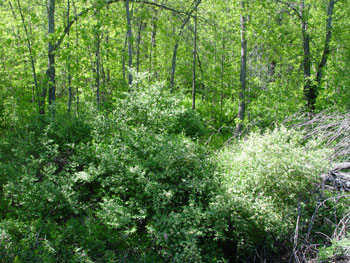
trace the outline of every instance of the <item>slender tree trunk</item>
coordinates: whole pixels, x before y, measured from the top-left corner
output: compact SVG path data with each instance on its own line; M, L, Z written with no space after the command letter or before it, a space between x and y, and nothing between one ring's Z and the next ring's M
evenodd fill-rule
M332 19L335 2L335 0L330 0L329 2L327 16L326 35L324 48L320 64L319 63L316 76L316 80L319 88L321 83L323 71L323 68L326 66L329 54L330 54L330 45L332 34Z
M71 57L69 53L69 55L67 61L68 80L68 111L69 115L71 113L72 99L72 79L71 72L70 61ZM69 22L70 23L69 17L70 15L70 0L67 0L67 26ZM67 47L69 51L70 49L70 45L68 40ZM70 31L69 33L68 31L67 36L69 38Z
M95 14L96 18L95 33L95 79L96 97L97 109L99 109L100 105L100 70L101 66L100 51L100 21L99 14L100 16L99 10L96 10Z
M126 73L125 58L125 54L127 43L128 38L128 34L125 35L124 45L123 52L122 65L123 79L125 83L126 81Z
M110 40L109 34L110 32L107 28L105 32L106 33L102 32L102 38L105 42L106 44L105 53L106 55L104 60L103 61L103 56L101 56L101 72L103 80L104 86L107 87L109 86L110 82L110 73L109 62L110 56L109 58L110 51L110 47L109 38ZM111 6L107 5L107 9L108 11L106 15L108 17L109 17L110 7ZM105 102L107 98L107 96L103 96L103 102Z
M110 57L109 54L110 50L109 37L109 31L106 32L106 37L105 39L107 48L106 53L106 61L105 65L106 63L105 75L106 73L104 81L107 87L110 83L110 74L109 61Z
M175 70L176 66L176 62L177 52L179 44L178 41L177 41L174 47L173 51L172 64L170 80L170 86L171 92L173 92L174 86Z
M140 61L140 51L141 35L142 29L144 24L143 23L142 19L141 17L139 24L137 36L137 41L136 45L137 43L136 50L136 69L137 73L139 73Z
M129 6L129 0L126 0L125 2L126 14L127 19L127 23L128 31L127 29L128 43L128 65L129 69L128 78L128 84L131 85L133 81L133 78L131 73L130 70L132 67L133 62L132 61L132 35L131 18Z
M77 84L76 89L76 112L79 117L79 89ZM76 36L75 43L75 47L78 48L79 46L79 39L78 24L76 26L76 30L75 32ZM74 14L77 18L77 8L76 8L74 0L72 0L72 3L74 11ZM79 62L78 57L76 57L76 64L80 63ZM78 21L76 22L78 23Z
M222 50L223 50L221 58L221 114L223 110L224 94L224 69L225 53L225 39L223 36L222 43Z
M326 33L325 42L323 51L320 63L318 65L315 79L317 83L311 83L310 76L306 81L307 86L304 90L306 93L307 104L308 108L311 112L315 110L315 107L319 89L321 84L323 69L326 65L330 51L330 44L332 33L332 19L334 7L336 0L330 0L328 6L327 14ZM304 45L304 56L305 54L305 49L308 53L309 58L310 56L310 52L306 46L306 50ZM307 73L311 74L310 69L310 65L307 72ZM309 41L309 37L307 34L307 41ZM303 37L305 33L305 30L303 30ZM311 64L311 59L307 62ZM305 65L305 58L304 60L304 67ZM302 26L303 29L303 23Z
M305 15L305 9L304 0L300 0L300 8L301 26L303 42L303 60L304 82L304 95L307 102L307 107L312 111L314 110L316 97L316 90L314 85L312 85L311 80L311 65L310 42L310 37L308 31L308 26L307 21Z
M97 108L99 108L100 104L100 37L99 32L97 32L95 38L96 36L96 41L95 60L95 66L96 64L95 73L95 80L96 92L96 96Z
M246 82L246 69L247 55L246 57L247 52L246 47L247 49L246 30L246 17L242 14L241 14L240 18L241 30L241 56L240 77L240 82L239 103L238 116L237 116L239 121L236 126L236 133L239 134L242 132L243 126L243 121L245 116L246 104L245 98ZM242 12L245 10L245 5L244 1L241 1Z
M35 96L37 96L38 90L37 76L36 73L35 60L33 54L32 48L32 44L30 40L28 30L25 21L23 13L20 2L20 0L17 0L18 7L22 21L22 22L26 37L27 45L29 53L31 64L33 79L34 84L32 92L32 101L34 105L35 103Z
M217 48L216 39L214 39L213 44L214 53L213 62L214 67L213 68L213 73L212 73L214 77L213 77L216 81L217 77L216 75L217 59ZM211 114L214 115L215 115L216 97L216 87L213 87L212 91L211 106ZM216 29L214 29L214 35L216 35Z
M303 43L303 63L304 83L304 87L303 89L305 98L307 103L307 107L311 112L315 110L316 101L318 94L318 90L321 84L323 69L326 65L330 51L330 44L332 33L332 18L333 14L334 6L337 0L329 0L327 16L326 35L324 48L321 60L317 67L316 76L315 80L317 84L312 83L311 78L311 61L310 42L310 38L308 30L307 16L310 6L306 9L304 0L300 0L299 10L294 6L287 2L280 0L275 1L287 6L293 10L296 14L300 20Z
M196 65L197 47L197 11L196 9L194 20L194 30L193 49L193 59L192 78L192 110L195 110L196 104Z
M151 44L149 54L149 83L151 80L151 76L153 69L154 71L156 60L155 62L155 58L152 57L154 56L153 54L155 50L156 46L156 42L157 24L157 12L152 18L152 25L151 40Z
M47 75L49 83L49 109L53 117L55 114L55 103L56 99L55 90L56 90L55 83L55 52L54 54L55 49L52 38L54 33L55 27L55 0L49 0L48 15L48 31L49 35L48 52L48 66ZM46 91L41 94L43 95L46 94Z
M178 34L176 42L173 50L172 65L170 79L170 89L172 93L173 91L174 83L176 64L177 52L179 44L180 37L182 36L184 29L185 26L188 22L192 14L197 8L198 6L201 2L201 0L197 0L195 3L195 4L191 11L188 13L186 18L182 24L180 28L179 34Z

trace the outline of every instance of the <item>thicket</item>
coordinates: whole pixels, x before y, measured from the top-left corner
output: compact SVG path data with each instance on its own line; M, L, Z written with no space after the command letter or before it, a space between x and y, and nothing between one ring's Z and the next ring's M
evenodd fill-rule
M161 85L150 86L140 83L117 100L110 112L87 111L79 116L57 114L55 118L32 117L24 121L14 121L0 140L0 188L0 257L2 262L227 262L246 262L255 258L265 251L265 258L280 260L276 255L281 252L281 243L287 252L291 247L290 237L293 232L298 214L298 199L309 200L310 205L315 201L314 194L319 175L327 169L329 152L321 148L315 140L304 141L302 133L282 128L263 133L257 132L238 142L217 152L203 144L209 133L201 117L184 106L181 98L168 93ZM312 213L312 206L305 208L306 213Z

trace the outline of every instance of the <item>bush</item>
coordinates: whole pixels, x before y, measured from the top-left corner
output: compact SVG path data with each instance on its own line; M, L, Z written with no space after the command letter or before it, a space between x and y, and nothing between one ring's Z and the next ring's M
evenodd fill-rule
M125 123L130 127L135 127L144 126L152 130L157 133L163 133L178 134L183 132L186 136L193 137L199 137L205 135L207 131L204 123L198 114L189 108L185 108L182 104L182 98L169 92L168 88L159 83L151 86L142 83L136 88L125 94L125 98L116 102L116 108L114 112L114 117L121 123Z
M223 243L230 244L229 252L243 262L259 246L272 247L277 240L284 241L293 229L297 215L298 199L312 199L312 192L320 174L328 167L327 155L328 151L319 148L316 141L311 141L303 144L302 134L282 127L271 132L267 132L263 135L254 133L234 147L224 149L218 156L219 168L218 172L221 178L222 189L211 203L211 210L212 220L216 220L215 234Z
M204 124L194 112L183 107L179 99L159 86L148 87L141 84L116 102L115 111L108 113L100 113L92 110L79 118L57 114L56 119L40 119L14 125L10 133L0 138L0 171L3 175L0 179L0 256L3 262L219 262L226 259L244 262L260 247L272 248L276 241L284 241L294 226L298 198L306 199L311 198L312 185L317 182L317 176L327 167L326 150L320 150L316 142L303 143L302 134L282 128L262 135L255 133L235 146L221 151L217 156L193 139L205 133Z
M131 92L117 102L117 109L110 114L91 112L79 118L57 115L55 119L43 119L19 124L11 136L1 138L0 144L1 160L0 169L5 175L1 180L1 199L0 238L6 242L6 246L0 246L0 254L6 262L115 262L123 260L130 262L159 262L174 261L179 262L200 261L205 257L200 251L208 242L204 242L207 231L203 224L205 211L216 185L212 177L215 166L208 151L186 135L197 136L202 124L195 114L188 112L180 105L179 100L168 95L159 87L143 88ZM194 119L194 124L187 133L187 125ZM190 120L184 125L183 119Z

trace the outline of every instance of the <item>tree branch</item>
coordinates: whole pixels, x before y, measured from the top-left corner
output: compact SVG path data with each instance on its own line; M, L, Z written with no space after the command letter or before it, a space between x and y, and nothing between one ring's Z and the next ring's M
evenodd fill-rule
M328 56L330 53L330 45L332 34L332 19L334 6L336 2L337 1L331 0L329 2L329 3L327 15L328 15L327 20L326 31L326 35L324 48L321 60L318 66L317 72L316 75L316 80L319 86L320 86L321 81L322 77L323 69L326 65L327 64Z
M93 6L86 8L75 16L72 20L70 20L59 39L56 42L54 46L54 50L57 50L60 46L65 37L69 31L72 25L82 16L86 14L91 10L95 8L95 4ZM132 0L131 2L139 3L143 3L148 5L153 6L173 12L180 15L188 15L187 20L192 16L192 12L189 13L184 11L180 11L173 8L165 5L152 2L143 0ZM119 2L126 0L107 0L105 5L108 5Z
M275 0L275 1L284 5L285 5L290 8L297 14L298 18L302 20L302 17L299 11L300 10L297 10L294 6L287 2L280 0Z

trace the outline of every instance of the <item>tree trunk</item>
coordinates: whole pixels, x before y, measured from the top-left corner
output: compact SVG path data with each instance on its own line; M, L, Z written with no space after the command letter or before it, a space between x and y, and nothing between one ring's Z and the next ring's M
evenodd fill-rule
M99 32L97 32L95 38L96 36L96 41L95 60L96 67L95 70L95 80L96 92L96 96L97 108L99 108L100 104L100 37ZM100 28L96 29L99 30L99 29Z
M79 117L79 89L77 84L76 89L76 112ZM79 44L79 39L78 28L78 24L76 27L76 33L75 31L76 36L75 43L75 47L78 48ZM72 5L74 10L74 14L77 18L77 9L74 0L72 0ZM79 64L79 61L77 56L76 59L76 64Z
M157 14L156 12L154 16L152 16L152 26L151 39L151 43L149 55L149 83L151 80L151 74L155 67L155 59L153 59L153 54L155 50L156 46L156 42L157 24Z
M125 59L125 54L127 43L128 38L128 34L126 34L125 37L124 43L123 54L122 61L122 65L123 79L125 83L126 81L126 74Z
M32 92L32 101L34 105L35 103L35 96L38 95L38 88L37 77L36 73L35 60L33 54L32 48L32 44L30 40L28 30L25 21L23 13L20 2L20 0L17 0L18 7L22 21L24 30L25 32L27 44L28 49L30 58L32 71L34 86Z
M238 116L237 116L239 121L236 126L236 133L239 134L242 132L243 126L243 121L245 116L246 104L245 100L246 80L246 63L247 59L246 52L247 54L246 46L247 48L246 31L246 17L242 14L241 14L240 18L241 32L241 56L240 77L240 82L239 103ZM245 4L244 1L241 1L242 12L243 12L245 8Z
M193 49L193 60L192 79L192 110L195 110L196 104L196 65L197 47L197 11L199 10L196 10L194 20L194 30Z
M99 109L100 103L100 69L101 65L100 54L100 16L100 11L96 9L95 14L96 19L95 30L95 70L94 68L95 74L95 79L96 97L96 101L97 109Z
M140 61L140 50L141 36L142 28L144 24L143 23L142 19L141 17L139 24L137 37L136 56L136 69L137 73L139 73Z
M127 23L128 31L127 29L128 43L128 65L129 69L128 78L128 84L131 85L133 81L133 79L132 75L130 71L132 67L132 33L131 22L131 18L129 6L129 0L126 0L125 2L126 14L127 19Z
M309 110L313 111L315 107L316 97L317 97L316 93L316 89L314 85L312 85L311 80L311 65L310 42L310 37L308 31L308 26L305 13L305 7L304 2L305 1L301 0L300 5L301 28L302 32L303 44L303 60L304 82L304 87L303 89L305 98L307 102L307 106Z
M52 37L53 37L54 32L55 28L55 22L54 18L55 12L55 0L49 0L48 15L48 31L49 35L48 52L48 66L47 75L49 83L49 110L54 117L55 113L55 103L56 99L55 90L56 90L55 83L55 54L54 52L55 50ZM43 95L46 94L46 91L41 94Z
M170 88L171 92L173 92L174 82L175 73L176 65L177 49L178 49L180 37L182 36L184 29L185 26L188 22L192 14L197 8L198 6L201 2L201 0L197 0L195 3L195 4L191 11L188 13L186 18L182 24L180 28L179 34L178 34L177 38L176 43L173 50L172 65L170 79Z
M72 99L72 79L71 72L70 61L71 57L69 53L69 55L67 61L68 80L68 110L67 110L69 114L71 113ZM67 26L70 21L69 22L70 10L70 0L67 0ZM70 45L68 40L67 47L69 51L70 49ZM67 36L69 39L69 32L68 31Z
M179 45L178 41L177 41L174 47L173 51L172 64L170 80L170 88L171 92L173 92L174 86L174 82L175 72L176 64L177 50Z
M222 48L221 65L221 99L220 103L221 109L221 115L223 111L224 95L224 67L225 55L224 57L225 51L225 37L223 37L222 42Z
M317 85L318 83L318 89L320 86L323 72L323 68L326 66L329 54L330 54L330 43L332 35L332 19L335 2L335 0L330 0L329 2L327 16L326 35L324 48L320 64L318 66L316 77Z

